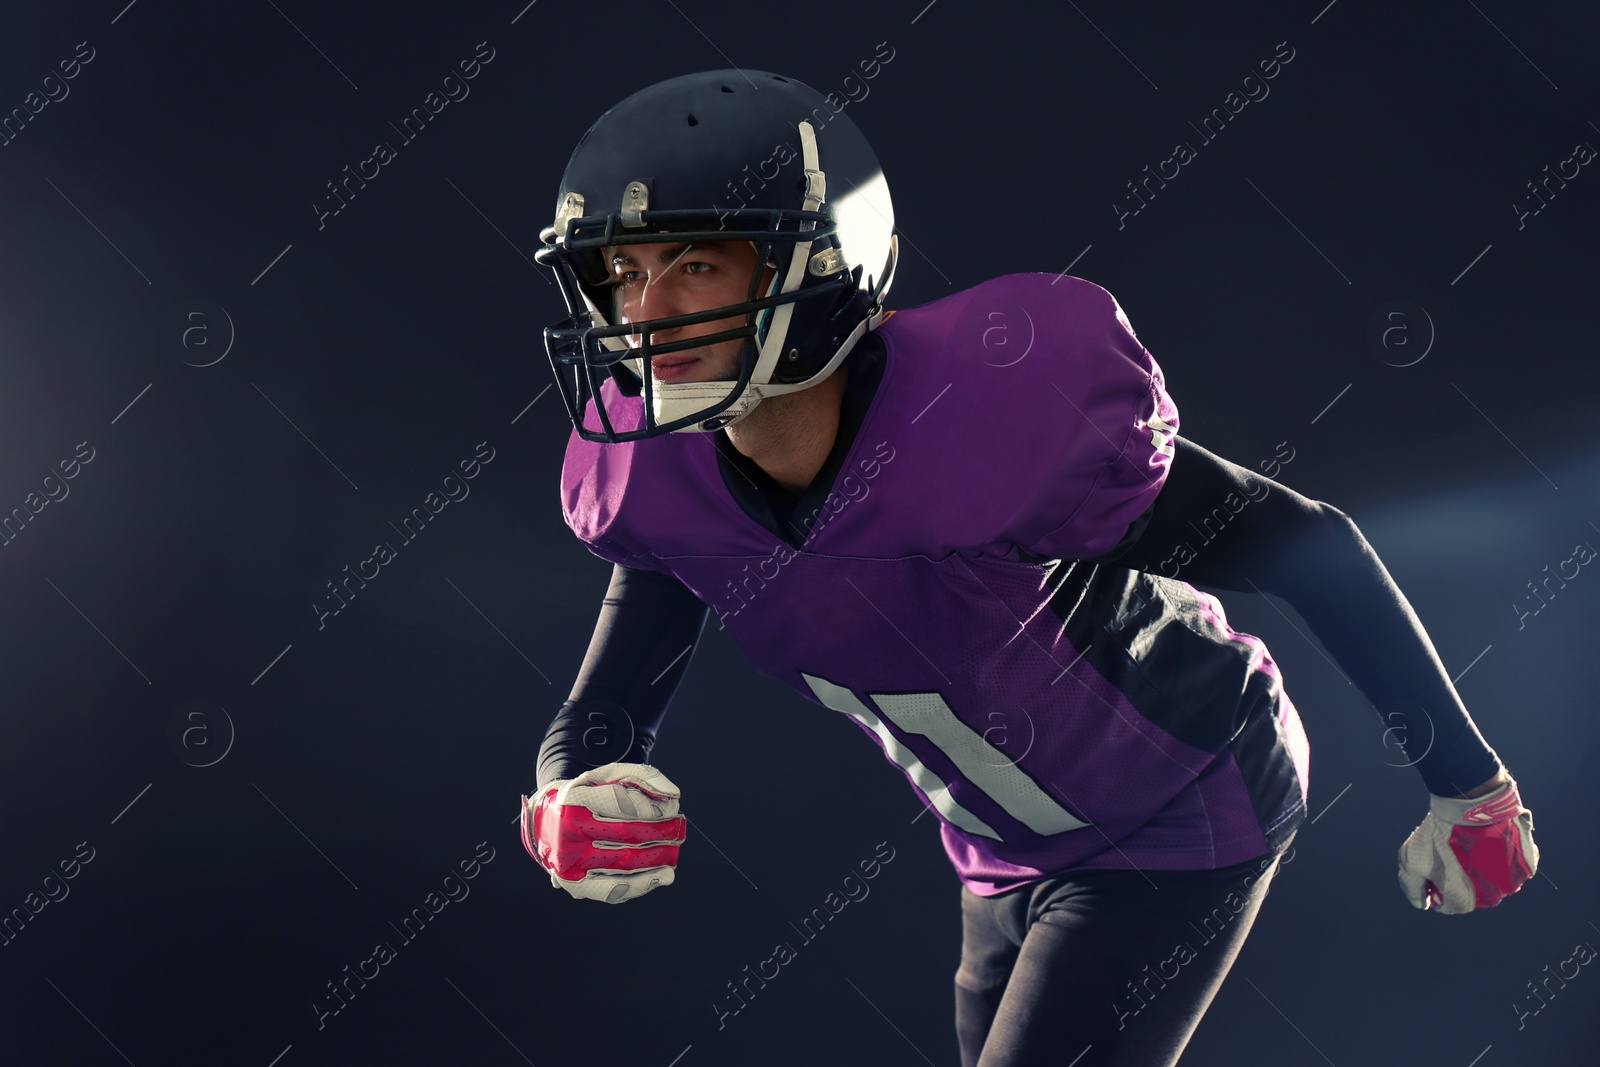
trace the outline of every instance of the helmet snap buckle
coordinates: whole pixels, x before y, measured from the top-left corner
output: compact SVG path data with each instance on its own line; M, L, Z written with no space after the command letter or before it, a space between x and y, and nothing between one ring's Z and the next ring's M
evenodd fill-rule
M552 226L541 233L541 239L551 244L559 243L565 240L568 222L583 215L585 205L584 196L575 192L569 192L563 197ZM546 238L545 233L551 233L550 237Z
M808 265L808 273L814 276L825 277L840 271L844 265L838 249L830 247L821 250L815 253L810 257Z
M621 223L626 228L638 228L645 225L642 219L642 211L648 209L648 189L642 182L636 180L628 183L624 191L620 213Z

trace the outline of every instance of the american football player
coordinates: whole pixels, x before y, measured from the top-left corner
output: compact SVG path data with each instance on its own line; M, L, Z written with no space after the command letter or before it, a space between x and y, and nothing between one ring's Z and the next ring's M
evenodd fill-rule
M686 828L679 785L649 760L665 710L712 608L756 668L853 723L897 766L934 817L961 885L964 931L954 990L962 1064L1174 1064L1233 963L1306 811L1309 749L1298 711L1264 642L1231 628L1220 600L1190 582L1288 600L1404 743L1432 801L1397 856L1400 886L1413 907L1454 915L1496 905L1534 874L1539 856L1517 785L1471 720L1418 618L1349 515L1188 441L1159 366L1110 292L1082 278L1009 274L909 310L884 307L900 251L888 187L877 158L840 101L772 72L720 70L674 78L633 94L599 117L572 153L536 261L555 270L569 313L545 331L546 349L572 425L560 486L567 525L614 572L586 658L540 749L535 790L523 798L522 841L556 886L575 897L620 904L672 883ZM974 233L1010 207L979 198L951 203L955 225Z

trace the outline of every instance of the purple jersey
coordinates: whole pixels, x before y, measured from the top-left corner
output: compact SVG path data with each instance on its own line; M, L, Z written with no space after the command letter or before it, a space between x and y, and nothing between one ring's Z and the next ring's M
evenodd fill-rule
M1247 861L1279 846L1304 818L1309 746L1266 645L1231 628L1217 599L1181 581L1089 560L1115 547L1162 490L1179 420L1159 367L1106 289L1074 277L1018 273L894 315L875 332L885 348L882 377L833 487L803 542L783 543L737 503L710 434L676 434L607 446L571 435L562 476L563 515L577 536L603 560L672 574L714 610L756 668L858 723L940 818L943 843L964 885L981 896L1075 868L1207 869ZM607 379L601 395L618 430L641 425L643 398L624 398Z

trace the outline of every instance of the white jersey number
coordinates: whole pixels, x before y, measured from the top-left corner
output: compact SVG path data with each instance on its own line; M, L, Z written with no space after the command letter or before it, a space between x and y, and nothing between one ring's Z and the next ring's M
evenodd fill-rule
M1065 809L1036 782L970 726L958 719L939 691L866 694L882 713L882 718L851 690L802 671L801 676L824 706L851 716L878 736L887 755L900 766L946 820L967 832L1002 841L999 833L951 797L948 785L890 732L883 717L905 733L924 736L946 756L966 779L983 791L1012 817L1038 835L1051 835L1090 826Z

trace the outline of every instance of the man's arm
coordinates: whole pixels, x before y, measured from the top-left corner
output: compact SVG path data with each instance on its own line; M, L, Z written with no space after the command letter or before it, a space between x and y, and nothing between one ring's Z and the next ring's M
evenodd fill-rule
M1222 458L1178 435L1176 452L1160 495L1123 543L1094 560L1214 588L1279 595L1299 612L1342 668L1395 730L1431 793L1444 797L1482 796L1509 780L1501 763L1472 722L1420 620L1354 522L1342 511Z
M660 723L692 656L708 614L708 607L675 577L661 572L616 566L585 658L569 697L548 728L538 755L537 783L540 791L552 780L573 778L584 771L615 762L647 764Z

